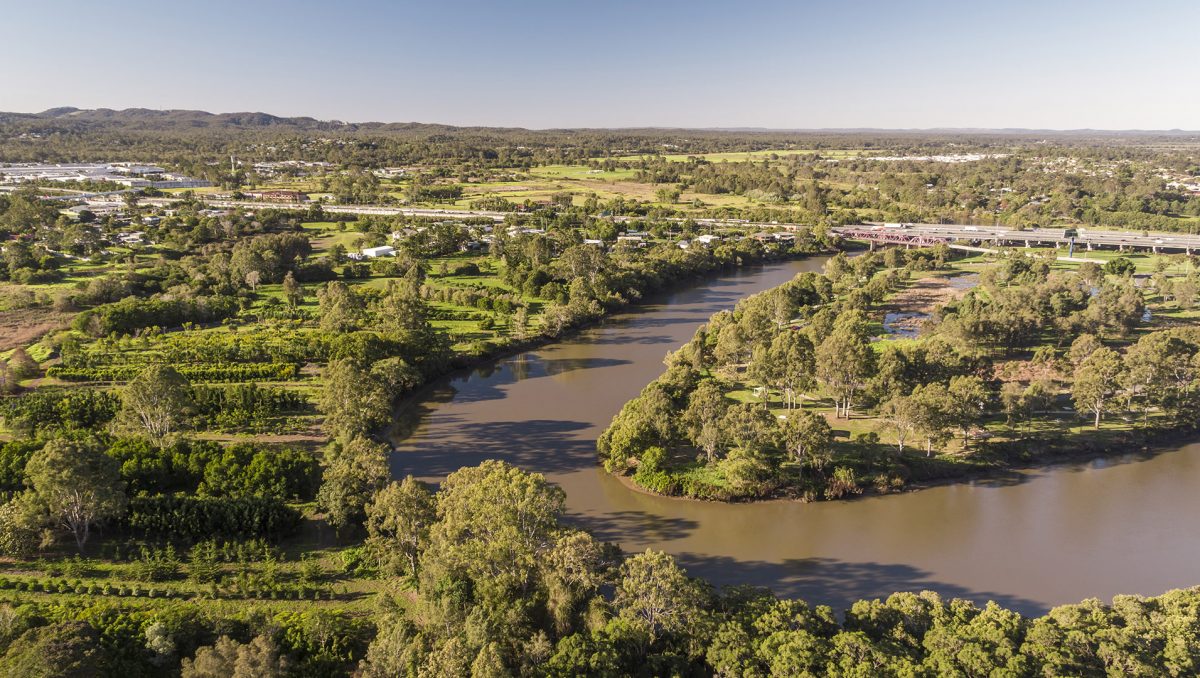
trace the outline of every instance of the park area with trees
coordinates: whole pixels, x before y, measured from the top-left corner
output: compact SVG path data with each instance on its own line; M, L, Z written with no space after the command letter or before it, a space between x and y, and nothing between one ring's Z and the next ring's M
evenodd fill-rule
M644 488L664 494L723 500L766 498L834 499L864 492L887 493L920 484L1135 445L1192 431L1200 408L1200 328L1194 310L1199 272L1186 257L1153 257L1152 272L1136 276L1131 259L1058 263L1052 251L952 258L949 248L924 249L895 249L830 259L823 274L801 274L785 285L743 300L733 311L716 313L688 344L667 358L667 371L624 407L597 444L605 467ZM897 319L919 320L920 330L904 330ZM943 294L913 308L932 289Z

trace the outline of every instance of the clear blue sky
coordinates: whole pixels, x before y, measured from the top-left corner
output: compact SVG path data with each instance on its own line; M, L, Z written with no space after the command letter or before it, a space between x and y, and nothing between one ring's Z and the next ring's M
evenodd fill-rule
M345 0L209 0L198 2L63 0L3 1L0 25L0 110L32 112L56 106L186 108L218 112L253 111L355 121L410 121L534 127L631 126L818 128L825 127L984 127L1200 129L1200 0L822 1L790 0L437 0L429 2Z

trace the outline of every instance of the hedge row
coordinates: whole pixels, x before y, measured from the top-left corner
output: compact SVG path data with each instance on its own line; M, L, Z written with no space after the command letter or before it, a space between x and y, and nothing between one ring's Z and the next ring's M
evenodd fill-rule
M73 323L73 328L99 336L124 333L128 334L147 327L177 327L186 322L216 322L232 316L239 310L239 304L237 298L222 296L200 299L139 299L130 297L117 302L106 304L81 313Z
M182 590L165 587L144 587L137 584L128 585L109 582L98 582L84 583L79 580L69 582L65 580L11 580L0 576L0 590L11 590L19 592L36 592L54 594L72 594L94 596L139 597L154 598L185 598L196 597L273 600L334 600L338 597L333 590L310 586L282 585L254 588L235 587L227 588L212 586L205 589Z
M163 537L197 540L221 537L279 539L293 534L299 529L302 518L299 512L279 500L261 497L207 498L184 496L159 495L131 498L125 522L131 531Z
M268 363L264 364L187 365L175 367L178 372L193 382L237 382L257 380L274 381L286 381L295 379L299 374L299 366L289 363ZM135 365L122 365L120 366L88 367L71 367L55 366L47 369L47 375L64 381L81 382L110 381L128 381L137 375L144 367Z

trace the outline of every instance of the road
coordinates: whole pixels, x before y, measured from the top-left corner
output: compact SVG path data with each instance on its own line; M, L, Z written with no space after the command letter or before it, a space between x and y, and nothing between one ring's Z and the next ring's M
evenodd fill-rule
M478 210L415 208L374 205L338 205L320 204L325 213L392 216L397 215L441 218L487 218L501 223L512 213ZM221 200L207 200L206 205L216 208L308 210L314 203L302 203L264 202ZM700 225L713 226L737 226L742 227L795 229L803 226L799 224L770 222L752 222L745 220L697 218L691 220ZM143 198L139 202L146 205L168 206L183 199L179 198ZM625 223L640 220L642 217L614 216L612 220L618 223ZM690 220L683 218L667 218L666 221L681 222Z
M498 222L503 222L506 213L475 210L455 210L411 208L371 205L336 205L320 204L325 213L392 216L398 215L428 217L473 217L488 218ZM210 200L205 203L215 208L307 210L316 203L290 203L217 200ZM157 206L168 206L182 200L177 198L143 198L139 203Z
M54 201L64 201L85 200L89 198L117 196L140 191L134 188L100 192L91 192L75 191L62 195L45 195L41 196L41 200ZM54 189L57 190L69 190L67 189Z
M998 246L1029 246L1040 245L1068 246L1074 243L1076 249L1114 249L1147 250L1155 252L1184 252L1190 254L1194 251L1200 251L1200 235L1176 233L1115 231L1079 227L1073 238L1066 235L1063 229L1031 229L1019 230L996 226L979 226L955 224L908 224L902 228L894 225L868 224L866 225L839 227L832 229L845 237L885 243L926 245L937 242L989 243Z

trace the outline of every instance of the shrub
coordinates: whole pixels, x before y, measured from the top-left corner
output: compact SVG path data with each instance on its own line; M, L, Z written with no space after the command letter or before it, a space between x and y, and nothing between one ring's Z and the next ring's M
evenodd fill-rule
M177 577L180 569L180 563L173 545L169 545L164 548L150 549L142 546L141 557L134 564L132 568L134 577L142 581L152 582L163 581Z
M281 538L293 534L301 524L301 514L280 500L260 497L210 498L175 496L134 497L130 502L126 521L131 530L153 535L170 534L183 538L198 539L214 536Z
M826 496L831 499L836 499L849 494L856 494L862 492L853 469L845 466L837 466L834 471L826 489Z
M186 322L210 323L232 317L238 311L239 305L237 299L230 297L210 297L196 300L186 299L163 300L159 299L141 299L130 297L120 301L100 306L80 314L73 322L73 327L78 330L88 332L94 336L105 336L116 333L128 334L147 327L177 327Z

